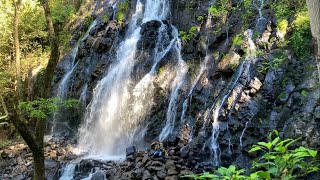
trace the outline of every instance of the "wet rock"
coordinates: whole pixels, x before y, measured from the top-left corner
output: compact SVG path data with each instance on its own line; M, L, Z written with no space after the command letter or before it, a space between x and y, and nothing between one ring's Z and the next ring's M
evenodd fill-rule
M60 164L58 162L51 160L45 160L45 174L47 179L50 180L56 180L54 179L58 178L58 172L60 168Z
M150 21L142 25L141 28L140 33L142 36L141 40L138 43L138 49L142 50L143 49L153 49L156 45L156 43L158 35L158 29L160 28L161 24L161 22L160 21L152 20L154 21Z
M143 156L142 163L145 164L149 159L149 155L147 154Z
M177 169L170 168L172 169L168 169L167 174L170 175L176 175L179 173L175 170Z
M252 81L251 79L249 86L247 87L252 88L250 91L250 93L254 94L258 92L256 91L259 91L262 85L262 84L258 78L256 77L254 77Z
M161 179L165 178L166 176L167 175L165 170L163 169L159 171L157 171L157 177L159 177Z
M142 180L149 180L151 177L152 179L152 177L149 171L147 170L146 169L143 173L143 175Z
M92 176L91 180L105 180L106 178L105 177L105 173L101 171L97 171L99 172L95 172Z
M238 65L239 65L240 55L234 52L230 52L230 53L223 57L223 59L219 62L218 67L218 72L222 72L223 75L227 77L231 77L235 71Z
M175 164L173 160L167 160L165 164L165 168L168 170L171 169L175 169L175 167L176 169Z
M288 93L284 91L285 92L281 92L279 96L277 97L277 101L276 101L278 105L282 105L286 103L289 97L289 93Z
M100 37L96 39L93 45L93 46L99 53L104 52L110 49L113 43L113 40L110 38L106 38Z
M319 106L315 108L315 112L314 115L316 119L320 119L320 106Z
M164 180L178 180L178 176L168 176L164 178L166 179Z
M136 147L135 146L131 146L131 147L126 148L126 156L135 155L136 151Z
M158 171L165 171L165 166L159 161L152 161L150 165L147 167L149 170Z

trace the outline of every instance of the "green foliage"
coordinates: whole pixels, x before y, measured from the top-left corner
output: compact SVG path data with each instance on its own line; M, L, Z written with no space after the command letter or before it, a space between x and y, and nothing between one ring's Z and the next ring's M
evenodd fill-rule
M0 6L0 63L4 63L3 62L6 57L5 53L9 53L11 47L12 41L12 28L13 16L14 10L12 5L10 1L1 1Z
M179 33L179 37L181 38L182 42L186 43L187 42L191 40L191 39L196 37L197 36L197 32L198 30L197 26L193 26L187 31L189 32L181 31Z
M255 162L253 162L252 168L259 170L252 174L255 174L262 179L293 179L298 177L302 177L308 174L319 170L319 165L316 160L317 151L309 149L305 147L301 146L294 149L289 148L300 139L288 139L282 140L278 137L278 133L275 131L277 137L266 142L259 142L248 152L254 152L261 151L265 153Z
M39 2L35 1L29 1L25 1L25 2L23 6L23 12L22 10L20 16L19 31L20 41L20 45L22 52L30 52L34 49L41 49L41 43L40 39L43 40L47 37L46 24L46 23L43 10Z
M292 16L292 12L298 12L305 11L306 9L306 5L305 1L299 0L282 0L281 3L271 3L271 9L273 9L275 10L275 14L278 23L283 20L285 20L289 17Z
M50 1L51 13L53 21L53 23L57 25L61 25L68 21L72 20L75 17L76 9L73 5L68 3L68 2L61 1L57 0L59 1Z
M6 139L5 140L1 140L0 143L0 149L8 146L13 143L11 142L13 141Z
M102 22L104 23L108 22L109 18L107 15L103 15L102 18Z
M283 46L289 45L293 51L294 55L302 59L306 58L310 55L311 33L310 34L309 19L307 9L305 1L297 0L284 0L280 3L272 3L270 8L274 9L277 22L277 26L278 30L282 33L286 32L289 26L293 26L291 28L292 31L290 39L278 45ZM291 13L295 11L297 13ZM290 20L293 19L293 23L292 20Z
M287 59L288 61L288 58L286 54L282 52L279 52L275 53L273 58L271 62L271 68L275 70L277 70Z
M243 10L241 14L243 15L241 16L243 23L244 21L244 27L245 25L244 29L246 29L250 20L254 17L256 16L254 16L255 6L254 8L253 3L252 1L254 0L243 0L242 5L243 3Z
M290 45L294 53L297 57L304 58L309 56L310 54L310 49L312 36L311 35L310 28L309 19L307 11L301 13L298 13L293 23L293 31L292 35L290 39L289 45Z
M243 34L239 34L235 36L233 40L233 44L232 47L239 46L241 46L244 42L244 38Z
M221 167L214 171L214 174L212 174L208 172L198 175L187 175L183 177L186 177L191 178L199 180L208 179L225 180L231 180L229 179L236 180L241 180L245 179L245 176L242 174L246 171L243 169L238 170L237 171L236 166L232 165L227 168L223 167Z
M161 66L159 69L159 76L163 75L164 74L166 70L165 66Z
M302 96L307 97L308 96L308 92L306 90L302 90L301 93Z
M245 174L245 170L241 169L237 171L236 166L232 165L227 168L221 167L216 170L212 173L206 172L202 174L198 175L191 175L183 176L188 178L197 179L217 179L230 180L228 179L237 180L245 180L268 179L277 179L286 180L304 177L308 174L314 172L319 171L319 164L317 160L317 151L309 149L305 147L301 146L297 148L293 149L289 148L300 139L289 139L281 140L279 136L277 131L273 131L276 136L274 139L271 138L273 134L269 135L269 142L259 142L255 145L249 150L250 153L263 152L263 154L258 160L253 162L251 172L251 174L247 176L243 174Z
M278 23L278 28L281 33L285 33L288 27L289 23L287 19L281 19L283 20L279 20Z
M33 118L40 119L44 119L48 116L52 115L58 111L60 106L61 107L70 108L74 108L78 106L80 101L72 99L63 101L58 98L53 98L45 99L41 98L33 101L23 102L19 102L18 108L26 113L28 117Z
M224 16L228 14L228 12L232 10L232 6L231 5L230 0L219 0L213 4L209 9L210 14L211 12L212 17L220 17Z
M93 16L87 16L86 18L85 16L84 23L85 24L83 24L86 30L87 29L89 28L91 24L94 20Z
M119 8L117 17L117 21L121 24L123 24L124 20L125 14L129 9L129 0L127 0L119 4Z
M67 31L63 31L59 33L59 38L60 42L59 40L59 45L63 47L67 47L69 46L69 42L72 37L71 33Z
M198 22L202 22L204 19L204 17L202 16L197 16L197 20Z

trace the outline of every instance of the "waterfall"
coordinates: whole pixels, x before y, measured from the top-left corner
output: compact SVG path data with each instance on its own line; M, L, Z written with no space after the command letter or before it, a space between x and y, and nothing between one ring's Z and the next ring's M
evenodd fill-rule
M65 167L62 171L62 177L61 175L60 180L72 180L74 175L74 172L76 168L76 164L69 164L69 165Z
M58 84L56 95L59 99L63 100L67 99L67 95L70 84L70 78L71 78L74 71L77 66L78 62L76 59L77 56L80 43L84 41L89 35L89 33L93 27L95 27L97 22L98 21L94 20L89 27L86 32L84 36L76 44L72 49L70 52L71 59L72 61L70 62L66 72L59 83ZM50 135L48 136L52 136L54 133L56 129L57 122L59 119L60 118L56 115L54 115L53 118L53 123L52 121L53 126L51 128ZM51 139L51 137L48 138Z
M174 128L177 112L178 99L179 91L183 85L184 85L186 76L188 69L188 67L181 57L181 44L180 40L178 40L175 48L178 58L178 67L176 68L177 74L171 86L171 88L172 92L171 92L169 105L166 116L166 123L159 136L159 140L162 141L166 139L172 132Z
M157 65L169 51L174 51L177 55L176 76L172 84L170 107L176 107L176 100L178 95L178 91L182 85L187 69L185 62L182 60L180 52L181 48L177 30L173 25L171 35L168 35L169 26L160 21L166 20L169 12L169 3L165 0L146 0L144 5L138 0L136 6L136 10L129 23L129 29L123 41L119 46L116 53L116 59L105 76L97 85L93 93L93 98L88 107L88 111L85 116L85 121L79 129L79 138L78 149L79 153L86 153L90 156L104 157L108 159L117 156L122 156L125 152L125 148L137 142L142 141L143 136L146 131L145 127L141 127L141 122L150 110L153 103L154 88L153 85L154 76L156 75ZM146 23L153 20L157 20L162 23L158 31L158 36L153 58L151 70L137 83L132 77L132 73L137 62L136 54L137 50L137 44L141 37L140 32L142 23ZM169 40L169 44L164 42ZM173 118L166 118L171 120Z
M208 19L207 17L205 28L207 32L206 31L205 42L205 47L206 55L203 62L200 65L200 70L198 74L192 84L186 99L184 100L183 104L183 108L181 116L181 122L184 123L186 114L187 113L188 105L191 104L192 96L193 92L195 88L198 84L200 79L204 73L207 69L208 68L207 65L210 59L210 54L208 54L209 41L208 38L209 33L212 26L212 14L209 9L208 12ZM210 6L211 6L215 3L214 2L213 0L210 2Z
M215 102L211 108L213 110L214 108L212 119L212 126L211 145L211 149L213 154L213 158L215 165L219 166L220 161L219 156L220 156L219 151L219 145L217 141L219 134L219 122L218 120L219 116L224 104L234 89L240 78L242 74L250 72L249 71L250 65L251 65L251 61L255 58L255 54L256 48L254 43L252 40L252 36L253 34L251 30L247 30L244 34L246 36L248 44L248 51L245 60L242 61L239 66L237 71L233 77L226 92L223 96L221 100L216 103Z
M262 33L263 32L265 28L265 24L267 20L267 19L263 17L262 10L264 6L264 0L258 0L256 1L260 3L258 4L254 2L253 3L257 10L258 10L259 16L256 24L256 28L257 28L259 33Z

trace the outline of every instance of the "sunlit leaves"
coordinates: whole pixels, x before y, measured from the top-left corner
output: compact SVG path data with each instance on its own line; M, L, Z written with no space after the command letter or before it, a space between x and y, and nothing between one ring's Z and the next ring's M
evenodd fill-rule
M28 117L33 118L40 119L44 119L48 116L52 115L58 111L60 107L70 108L74 108L78 107L79 103L79 101L74 99L71 99L63 101L58 98L54 98L44 99L41 98L33 101L23 102L19 103L19 104L18 108L25 112Z
M244 169L237 170L236 166L232 165L227 168L225 167L221 167L216 170L212 173L207 172L199 175L193 175L183 176L195 179L220 179L225 180L229 179L236 180L255 180L259 179L264 180L274 179L289 180L294 179L298 177L303 177L312 172L319 171L319 166L317 154L317 151L301 146L297 148L293 149L289 148L300 139L289 139L281 140L277 131L272 132L274 133L270 133L268 142L259 142L255 145L249 150L250 153L262 151L263 153L257 161L253 161L252 164L251 174L247 176L242 174L246 174ZM276 136L273 140L272 137L275 135Z
M263 179L291 179L297 176L302 176L315 171L319 171L319 166L316 162L317 151L306 148L301 146L294 149L289 148L300 139L287 139L281 141L280 137L276 137L276 138L267 142L259 142L248 152L253 152L264 151L264 153L258 161L253 162L253 168L258 170L261 172L256 174L258 176ZM263 174L260 173L263 172Z

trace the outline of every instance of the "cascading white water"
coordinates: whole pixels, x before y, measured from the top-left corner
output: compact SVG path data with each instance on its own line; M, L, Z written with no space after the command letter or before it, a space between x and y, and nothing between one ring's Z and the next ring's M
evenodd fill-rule
M90 26L81 40L77 43L75 47L71 50L70 55L72 58L72 62L71 62L67 71L58 85L57 93L56 96L62 99L65 99L67 94L69 85L69 81L74 70L77 65L76 58L78 51L80 43L86 39L89 35L90 30L94 27L96 26L96 20L94 20L91 24Z
M79 152L87 153L91 156L96 156L108 158L123 155L126 147L130 146L132 143L143 136L145 129L139 127L139 123L150 110L153 100L154 89L152 83L155 75L158 62L174 47L178 54L178 64L176 82L178 86L181 74L181 68L184 67L184 62L181 58L179 42L178 36L178 32L174 27L171 36L173 37L168 45L164 45L163 41L170 40L167 31L166 25L161 22L161 26L158 31L159 33L154 54L153 65L150 71L135 86L131 74L136 63L137 42L140 40L140 23L144 23L153 20L161 21L166 19L169 11L169 3L165 0L147 0L144 5L138 0L136 7L136 11L131 20L129 25L129 29L125 39L120 45L117 51L116 60L106 75L98 84L94 91L93 98L88 111L85 122L80 129L80 135L78 147ZM185 74L183 70L182 74ZM142 17L142 22L140 20Z
M208 16L205 27L207 32L206 34L205 41L205 47L206 55L203 62L200 65L200 70L198 74L193 82L186 99L184 100L183 104L183 108L181 116L181 119L180 117L182 124L185 120L186 113L189 105L190 104L191 104L192 95L195 88L198 84L200 79L208 67L207 66L208 63L210 58L210 54L208 54L208 34L210 31L211 26L212 28L212 14L209 9L208 12ZM211 7L213 5L215 1L211 1L210 4Z
M78 42L75 47L71 50L70 55L72 57L72 61L69 65L68 69L62 79L58 85L57 93L56 96L62 99L65 99L67 94L68 88L68 83L75 66L76 54L77 56L79 44Z
M173 31L171 34L173 37L168 46L163 46L163 42L169 39L166 28L165 24L161 23L161 26L159 30L159 34L157 44L155 51L154 63L149 73L146 74L135 87L133 91L133 109L131 113L130 112L130 117L131 121L135 122L139 122L139 119L143 119L143 116L149 112L153 103L154 89L153 81L154 83L156 72L156 68L158 64L161 60L178 41L178 32L176 28L172 26ZM140 134L136 137L132 136L134 138L130 142L142 140L143 136L142 132L145 132L147 127L138 127L138 129L130 129L137 132L141 130Z
M255 54L256 48L254 43L252 40L252 36L253 34L251 30L248 30L244 33L247 38L248 46L248 51L245 60L241 62L235 75L228 88L227 87L227 91L220 101L219 100L216 104L214 103L211 109L214 109L213 114L212 126L211 147L211 151L212 149L214 163L218 166L220 161L219 160L219 145L217 141L219 134L219 123L218 119L222 108L225 102L235 87L244 71L248 72L251 63L249 61L255 58Z
M80 101L82 105L86 105L86 99L88 92L88 85L86 82L85 85L83 87L82 91L80 95L79 100Z
M266 20L267 22L267 19L263 17L262 10L264 6L264 0L256 0L258 1L254 1L253 3L257 10L258 10L259 16L256 24L256 28L257 28L259 33L263 32L265 28L265 25L264 27ZM257 2L259 3L256 3Z
M65 74L62 78L58 85L56 95L59 99L64 100L67 98L68 89L70 85L69 83L71 76L72 78L72 73L73 73L78 63L77 61L76 63L76 58L77 56L80 43L86 39L87 39L92 28L96 26L97 21L95 19L91 24L90 26L83 37L84 38L81 38L79 42L76 43L75 47L71 50L70 55L72 60L73 61L69 63L69 66ZM51 139L51 137L55 131L58 122L56 121L59 119L57 115L54 115L53 118L53 123L52 121L53 126L51 127L50 136L45 139Z
M178 99L179 91L184 84L185 82L186 75L188 70L188 66L187 65L183 60L181 56L181 45L180 38L177 42L176 47L175 47L178 59L178 64L176 68L176 72L177 74L171 86L171 88L172 92L171 92L169 105L166 116L166 123L159 136L159 140L162 141L166 139L174 129L177 112Z
M76 166L76 164L70 164L65 168L64 168L62 172L62 177L61 175L60 180L69 180L73 179L74 173Z

